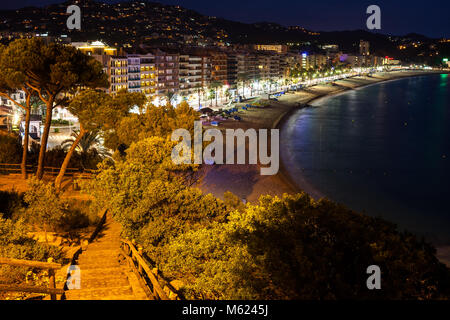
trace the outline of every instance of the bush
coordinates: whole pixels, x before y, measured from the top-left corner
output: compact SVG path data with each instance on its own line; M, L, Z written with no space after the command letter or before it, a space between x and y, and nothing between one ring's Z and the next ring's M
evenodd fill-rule
M0 212L3 213L3 217L6 218L10 218L13 216L14 212L23 207L24 203L23 198L23 194L20 194L14 191L0 191Z
M0 163L20 163L22 158L22 146L18 136L10 134L0 134Z
M90 151L85 154L83 160L78 152L76 152L73 154L69 162L69 168L88 169L97 169L97 165L102 162L103 158L95 151ZM51 167L60 168L66 156L67 152L59 146L54 148L46 151L46 159L45 166ZM37 165L38 161L39 151L39 145L35 144L31 149L28 163L30 164Z
M219 299L414 299L448 299L450 295L450 270L438 261L433 247L410 234L398 232L395 226L382 220L358 214L326 200L314 201L305 193L296 195L285 195L281 198L267 196L261 197L259 205L247 205L244 211L233 211L227 223L213 223L207 227L185 233L174 239L166 246L165 255L159 266L167 277L186 280L185 294L188 298ZM382 290L368 290L366 286L366 267L376 264L382 269Z
M92 207L90 201L68 200L68 206L69 210L62 221L60 226L60 230L69 232L78 229L87 228L87 227L96 225L100 222L100 218L98 214Z
M70 122L67 120L57 119L53 119L51 122L51 125L68 125L66 126L70 125Z
M99 218L96 212L92 210L89 201L78 201L62 199L55 189L53 185L42 181L32 177L28 182L30 187L24 196L24 201L27 206L24 211L27 222L41 229L45 232L49 231L58 232L68 232L95 225L99 222Z
M29 222L41 228L45 233L48 231L56 231L63 224L68 212L68 206L66 202L60 198L54 187L50 184L37 179L34 177L28 180L29 189L24 196L24 201L28 206L26 209L26 216Z
M48 258L53 258L55 262L60 262L62 258L62 252L58 247L45 245L40 243L35 240L28 237L27 232L30 231L28 226L25 224L23 219L14 222L10 219L5 219L0 213L0 256L10 258L41 261L47 261ZM22 282L29 268L24 268L12 267L5 265L0 265L0 279L4 279L8 282Z

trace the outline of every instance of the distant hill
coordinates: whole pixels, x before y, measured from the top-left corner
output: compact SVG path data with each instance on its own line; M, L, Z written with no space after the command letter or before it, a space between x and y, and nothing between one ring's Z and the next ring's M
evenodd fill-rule
M405 56L404 52L399 52L398 45L409 41L434 42L436 41L415 33L402 37L390 36L361 30L332 32L315 32L299 27L288 27L269 22L264 22L249 24L199 14L199 13L179 6L165 5L144 0L123 2L111 4L89 0L77 0L41 7L28 7L16 10L0 10L0 31L15 31L45 33L53 35L67 34L73 41L102 40L111 45L125 45L135 46L142 43L150 44L183 45L190 44L239 43L244 44L265 43L294 44L294 49L302 50L306 49L315 50L321 44L333 43L339 45L341 50L348 52L358 52L359 40L363 39L370 42L372 52L381 55L398 56L407 59L409 54ZM66 24L67 16L66 11L67 5L76 4L80 6L82 13L81 31L67 29ZM423 52L422 56L429 56L428 52ZM414 51L413 56L421 55Z

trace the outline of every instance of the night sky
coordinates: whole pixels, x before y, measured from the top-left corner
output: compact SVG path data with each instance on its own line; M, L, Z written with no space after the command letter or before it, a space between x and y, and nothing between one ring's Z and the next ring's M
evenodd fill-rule
M377 0L373 1L349 0L312 0L308 1L292 0L169 0L161 0L157 1L166 4L174 4L198 11L203 14L244 22L257 22L266 21L275 22L285 25L299 25L315 31L349 30L360 29L365 29L367 16L365 12L367 7L372 4L376 4L381 7L382 19L382 33L389 34L402 35L413 32L435 37L450 37L450 1L438 0ZM5 9L18 8L31 5L39 6L44 4L63 2L56 0L16 0L12 1L2 1L0 7ZM117 1L105 1L109 2L119 2Z

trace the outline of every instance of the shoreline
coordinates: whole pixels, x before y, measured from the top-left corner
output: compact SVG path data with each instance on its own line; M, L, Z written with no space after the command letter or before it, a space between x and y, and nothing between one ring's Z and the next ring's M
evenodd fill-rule
M393 81L405 78L446 73L449 72L422 71L418 72L412 71L400 71L387 73L376 73L371 77L363 76L334 81L338 85L322 84L306 88L292 93L288 93L278 98L278 101L270 101L270 105L266 107L261 107L238 112L243 121L237 122L231 122L227 121L220 125L219 130L232 129L241 129L246 130L250 128L259 129L281 129L293 113L306 107L314 101L383 82ZM309 184L301 177L294 179L288 171L286 161L281 155L282 151L280 146L279 172L273 176L261 176L259 172L259 165L217 165L207 166L202 182L197 185L204 193L211 193L222 200L224 191L230 191L249 202L256 203L261 195L280 196L284 193L293 194L301 192L306 192L316 200L323 197L322 193ZM437 255L440 261L450 266L450 246L437 247ZM237 104L241 106L254 101Z
M231 120L221 123L219 127L212 127L223 131L227 129L280 129L294 112L306 107L312 102L319 99L329 97L382 82L392 81L408 77L424 76L443 73L432 71L396 71L388 73L376 73L372 77L360 76L335 81L336 86L329 84L320 84L297 91L288 93L278 98L278 101L270 101L268 106L249 109L245 111L239 109L239 116L243 119L239 122ZM305 192L312 195L316 199L322 196L319 190L314 190L306 185L294 180L288 173L280 151L280 167L278 173L273 176L260 176L259 171L259 165L238 164L205 166L204 179L196 186L206 193L213 193L216 197L223 198L223 192L231 191L241 198L251 202L257 202L260 195L280 196L284 193L292 193ZM248 103L253 103L257 99L253 99L236 105L240 107Z
M357 84L353 87L346 87L340 90L337 90L333 92L324 94L320 94L304 102L302 106L296 108L292 108L286 112L282 114L280 118L276 120L272 126L272 128L281 130L283 126L292 114L298 110L308 107L309 104L320 99L324 99L351 91L386 82L394 81L402 79L437 74L441 74L442 72L427 71L410 73L400 71L391 77L385 78L381 78L373 77L378 80L370 83ZM282 179L295 188L299 192L305 192L310 195L313 199L317 200L326 196L319 190L308 184L303 177L300 177L301 183L295 181L289 173L286 167L285 160L284 162L280 152L280 168L279 173ZM337 80L341 82L346 80Z

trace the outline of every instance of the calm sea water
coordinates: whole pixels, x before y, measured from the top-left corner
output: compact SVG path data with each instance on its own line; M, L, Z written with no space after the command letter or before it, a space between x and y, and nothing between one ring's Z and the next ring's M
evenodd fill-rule
M450 75L443 74L409 78L376 84L315 101L310 108L299 110L286 121L281 131L281 157L291 176L300 187L313 194L325 196L358 211L374 216L380 216L432 241L438 245L450 244Z

